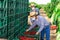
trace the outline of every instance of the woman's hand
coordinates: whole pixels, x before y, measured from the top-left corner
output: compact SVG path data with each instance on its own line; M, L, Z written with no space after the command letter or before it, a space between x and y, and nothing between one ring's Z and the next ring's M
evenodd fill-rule
M28 29L25 31L28 32L30 30Z
M40 33L38 32L35 34L38 35Z

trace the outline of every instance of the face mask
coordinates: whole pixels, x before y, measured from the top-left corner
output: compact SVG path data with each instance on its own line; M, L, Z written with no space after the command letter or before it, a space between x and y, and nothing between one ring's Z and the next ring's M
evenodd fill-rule
M35 21L35 17L33 18L31 18L33 22Z
M32 7L32 10L36 8Z
M36 15L38 15L38 12L36 12Z

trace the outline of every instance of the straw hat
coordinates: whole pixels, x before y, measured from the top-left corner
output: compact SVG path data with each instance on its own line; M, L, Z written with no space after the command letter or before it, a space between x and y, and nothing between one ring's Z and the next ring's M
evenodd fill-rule
M35 7L37 5L34 4L32 4L28 7Z
M35 12L30 12L30 15L28 16L33 16L37 13Z
M44 9L40 9L40 13L46 13Z
M41 8L40 11L43 12L44 12L44 9Z
M30 15L28 16L37 16L38 14L38 12L30 12Z

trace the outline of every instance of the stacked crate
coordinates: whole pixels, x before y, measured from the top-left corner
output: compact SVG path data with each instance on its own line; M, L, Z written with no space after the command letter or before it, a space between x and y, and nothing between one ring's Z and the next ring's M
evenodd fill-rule
M6 38L5 37L9 39L7 40L14 40L14 38L19 37L17 36L22 35L25 30L26 30L27 24L28 10L28 0L0 0L0 37Z
M27 14L28 10L28 0L9 0L8 3L9 1L8 5L9 3L8 10L8 40L14 40L14 38L18 37L19 35L23 35L22 34L25 30L27 26L27 22L28 12Z
M28 0L24 0L23 2L22 0L20 4L22 4L21 8L22 10L21 14L22 13L20 16L21 16L20 19L21 22L19 23L21 24L20 27L20 35L24 35L23 32L25 32L25 31L27 27L27 22L28 18L26 18L28 14L27 15L28 7L27 9L28 5Z
M5 37L3 38L7 37L7 0L0 0L0 37Z
M7 15L8 13L7 17L8 15L7 21L8 19L8 24L7 22L8 26L7 24L8 28L7 26L8 31L6 32L8 32L7 36L8 34L8 40L12 40L14 37L14 32L15 24L14 26L15 22L15 6L16 2L15 4L16 0L8 0L8 10Z

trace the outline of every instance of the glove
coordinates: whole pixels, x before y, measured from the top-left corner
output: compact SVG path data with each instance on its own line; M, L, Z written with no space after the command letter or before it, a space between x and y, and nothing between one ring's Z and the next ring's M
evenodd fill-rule
M28 32L30 30L28 29L25 31Z
M35 34L38 35L40 33L38 32Z

